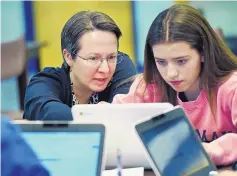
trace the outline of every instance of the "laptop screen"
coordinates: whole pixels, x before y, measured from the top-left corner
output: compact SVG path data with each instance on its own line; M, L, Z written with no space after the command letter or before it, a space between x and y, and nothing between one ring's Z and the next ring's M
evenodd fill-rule
M181 175L190 175L203 168L207 167L209 163L205 155L202 151L199 145L197 140L193 137L189 127L185 120L183 118L179 118L153 128L146 131L141 134L141 138L144 143L154 162L157 168L159 168L161 175L168 176L173 176L174 174Z
M80 175L95 176L98 174L99 161L101 140L101 132L23 132L23 136L28 144L30 145L38 156L42 163L48 170L52 176L66 176L64 175L76 176Z

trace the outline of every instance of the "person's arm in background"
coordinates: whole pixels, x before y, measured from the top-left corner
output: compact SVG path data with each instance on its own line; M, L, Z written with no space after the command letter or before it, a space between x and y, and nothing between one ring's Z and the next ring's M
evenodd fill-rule
M53 69L48 68L50 69L45 69L44 71L39 73L33 77L32 78L26 90L26 93L24 103L24 118L30 120L60 120L65 121L74 119L72 117L71 108L67 105L62 102L63 97L67 96L65 91L60 80L60 75L57 75L56 71Z
M203 143L203 145L208 154L212 160L216 165L227 165L231 164L236 161L237 161L237 132L236 134L237 128L237 91L236 89L233 95L232 101L230 101L229 108L231 109L231 113L232 121L235 127L236 127L236 131L232 133L228 133L219 138L215 140L210 143Z
M129 78L131 78L136 75L136 68L134 64L130 58L129 57L129 56L123 53L119 53L118 58L118 63L116 67L116 70L113 76L113 80L111 82L111 92L108 101L109 102L111 103L115 95L120 94L124 94L128 93L130 87L132 83L132 81L129 81Z
M20 131L18 127L12 124L5 118L1 117L1 175L4 176L16 176L14 175L21 176L49 176L49 172L42 166L39 160L35 154L22 137L20 133Z

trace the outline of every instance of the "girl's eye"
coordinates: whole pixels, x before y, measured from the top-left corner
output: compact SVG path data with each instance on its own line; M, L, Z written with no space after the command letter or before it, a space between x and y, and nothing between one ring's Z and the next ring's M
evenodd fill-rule
M156 60L156 63L163 66L167 65L167 62L163 60Z
M182 65L186 63L188 61L184 59L180 59L176 61L178 62L177 63L180 65Z

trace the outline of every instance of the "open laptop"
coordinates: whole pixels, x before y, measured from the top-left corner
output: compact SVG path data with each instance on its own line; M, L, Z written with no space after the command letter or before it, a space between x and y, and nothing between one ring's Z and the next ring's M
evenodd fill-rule
M105 127L100 124L80 124L73 122L50 122L28 121L21 122L17 121L16 123L21 127L23 136L26 141L32 148L38 156L42 163L48 170L52 176L63 176L67 175L74 176L82 175L93 176L100 176L103 169L103 155L104 151L105 131Z
M148 160L153 170L157 176L161 175L164 176L174 176L172 175L181 176L203 176L212 175L209 173L216 173L216 168L214 164L209 157L201 143L201 141L191 123L186 115L184 111L180 106L177 106L173 109L168 111L162 114L151 116L139 122L135 126L135 130L140 140L143 145L147 155Z
M173 108L173 105L166 103L143 103L139 104L108 104L86 105L77 105L73 106L72 111L73 117L75 121L82 123L97 123L104 124L106 128L106 142L105 146L106 154L106 168L112 168L116 166L116 158L118 148L121 152L121 159L124 167L140 167L151 168L146 157L144 149L137 136L134 131L134 126L138 120L139 121L147 116L156 115L154 114L162 113L168 109Z

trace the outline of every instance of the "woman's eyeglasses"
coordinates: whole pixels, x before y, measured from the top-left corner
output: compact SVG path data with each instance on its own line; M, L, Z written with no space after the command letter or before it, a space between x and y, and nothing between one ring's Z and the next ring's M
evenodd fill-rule
M77 56L82 59L87 61L88 64L93 65L98 65L102 64L105 59L109 65L112 65L117 63L117 59L118 55L113 55L106 57L108 58L104 58L97 56L91 56L87 58L85 58L81 56L76 54L76 56Z

